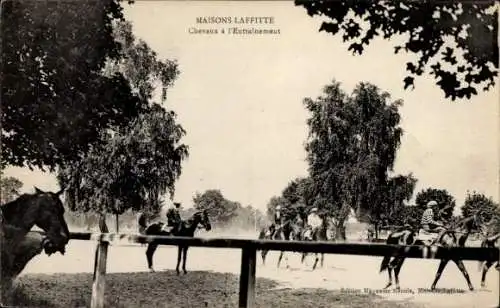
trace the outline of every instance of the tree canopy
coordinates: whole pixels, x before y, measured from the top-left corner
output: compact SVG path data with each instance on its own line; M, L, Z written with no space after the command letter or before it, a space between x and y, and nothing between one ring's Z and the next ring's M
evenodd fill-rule
M20 191L24 184L17 178L10 176L5 178L2 169L0 172L0 204L4 204L12 201L20 195Z
M437 205L433 206L434 215L438 215L439 211L444 209L440 218L444 219L445 221L449 221L452 217L454 208L456 204L455 198L445 189L439 189L429 187L431 188L424 189L417 193L415 201L417 208L418 215L420 218L426 208L427 203L430 201L436 201ZM440 217L435 217L436 220Z
M407 175L400 175L388 178L385 187L385 192L382 198L382 202L378 205L380 206L371 211L370 218L370 223L377 223L379 222L393 226L402 226L406 224L412 224L411 219L413 215L413 209L404 203L407 202L412 198L417 181L417 180L411 173Z
M482 1L341 1L321 0L317 1L295 0L295 4L306 9L309 16L326 16L329 21L323 21L319 29L333 35L341 35L344 42L349 45L348 50L355 54L361 55L367 46L377 37L389 40L397 36L404 40L404 44L394 46L394 53L403 51L417 56L417 61L405 63L408 74L404 79L404 88L414 87L414 78L428 71L446 97L454 100L458 98L469 98L481 91L486 91L494 87L498 73L498 9L494 0Z
M365 220L383 205L385 190L388 180L388 172L392 171L402 132L399 126L400 117L398 111L401 101L390 101L389 94L368 83L360 83L351 95L344 92L338 82L334 81L324 88L323 95L314 100L307 98L304 103L311 116L306 120L309 127L309 135L306 146L314 205L332 217L340 224L344 223L352 209L356 212L358 219Z
M220 190L214 189L210 189L201 194L197 193L193 198L194 208L198 210L207 210L208 213L214 225L222 226L226 226L237 216L238 212L241 208L241 204L238 202L232 201L225 198Z
M473 191L475 192L468 192L463 206L461 208L461 212L463 217L468 217L474 214L479 214L480 220L486 227L489 223L490 225L496 224L497 226L494 231L500 231L500 213L500 207L498 203L494 202L492 198L480 193Z
M122 74L130 84L134 93L145 105L142 111L126 125L101 131L99 142L91 147L89 151L73 164L63 166L58 173L59 182L65 187L69 206L73 210L120 214L129 209L136 211L145 210L150 214L158 213L161 207L161 196L167 191L172 198L175 190L175 183L181 173L181 164L188 156L188 147L180 142L186 131L176 121L176 114L153 101L155 90L159 85L162 91L161 102L166 103L166 89L171 86L179 73L176 61L160 60L155 52L143 41L135 38L129 23L122 21L115 24L114 37L122 46L119 53L119 61L108 61L102 75Z
M103 146L93 148L78 164L65 167L60 170L58 177L62 185L66 187L67 203L72 210L105 212L109 213L120 214L129 208L138 211L146 208L153 213L160 210L160 196L167 191L173 197L176 179L181 175L181 164L188 154L186 146L178 143L184 134L182 127L175 123L175 114L165 110L158 105L154 105L149 112L140 115L138 119L132 122L129 129L109 135Z
M113 24L123 19L122 8L119 0L55 1L47 3L35 1L6 1L2 7L2 115L2 162L7 165L47 168L53 171L58 165L77 161L94 145L102 141L100 133L109 127L122 127L138 116L147 102L132 92L130 83L122 72L116 71L106 75L102 73L107 62L123 59L122 45L115 40Z

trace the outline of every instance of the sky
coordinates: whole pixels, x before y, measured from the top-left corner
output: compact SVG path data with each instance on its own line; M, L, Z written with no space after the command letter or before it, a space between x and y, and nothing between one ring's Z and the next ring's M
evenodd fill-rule
M177 59L181 74L169 91L165 107L178 113L178 121L188 132L182 141L190 147L190 157L184 163L181 177L176 185L174 200L182 202L185 207L191 207L193 194L210 189L220 189L226 198L264 210L271 196L279 195L291 179L307 175L304 145L308 132L306 122L308 115L303 104L304 97L315 98L322 94L322 88L334 79L340 82L345 91L350 92L358 82L370 82L390 93L393 100L402 99L405 104L400 109L404 133L398 153L394 173L413 173L418 180L415 193L428 187L447 189L461 206L468 190L483 193L499 201L499 118L498 87L471 99L453 102L447 99L427 74L415 80L415 90L403 90L406 62L415 58L410 55L395 55L392 50L399 40L376 40L367 48L362 56L353 56L339 38L323 32L318 32L322 20L308 16L302 7L295 7L292 1L262 2L140 1L131 6L126 5L126 17L132 22L135 35L146 41L161 59ZM190 34L190 28L219 29L228 25L196 25L196 18L205 16L228 16L235 17L256 16L274 17L272 28L281 30L279 35L256 35ZM58 189L53 175L21 168L8 168L7 174L16 176L25 183L24 191L31 192L34 184L43 189Z

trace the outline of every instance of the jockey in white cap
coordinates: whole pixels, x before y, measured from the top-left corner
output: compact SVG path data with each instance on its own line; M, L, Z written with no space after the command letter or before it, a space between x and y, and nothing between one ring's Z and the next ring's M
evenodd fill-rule
M310 210L310 214L307 216L306 229L305 233L304 234L304 239L307 239L312 240L314 230L320 228L323 222L321 218L317 213L318 209L315 207Z
M439 222L434 220L434 213L432 207L437 205L436 201L433 200L428 202L426 206L427 208L424 212L422 216L421 223L423 229L428 232L437 233L444 230L445 229L442 224L442 223Z
M433 245L441 236L446 230L442 223L435 220L434 219L434 213L432 207L437 205L437 201L431 200L426 205L427 209L424 212L422 216L421 223L422 229L430 233L438 233L438 236L433 240L428 243L429 245ZM439 213L441 214L441 210Z

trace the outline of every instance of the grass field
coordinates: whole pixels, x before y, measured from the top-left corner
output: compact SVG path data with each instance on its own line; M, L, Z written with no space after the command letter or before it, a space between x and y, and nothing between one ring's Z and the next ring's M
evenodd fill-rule
M127 273L111 273L106 276L106 284L105 307L176 307L180 308L189 307L238 307L238 275L203 271L190 272L186 275L176 276L172 270L152 273L143 272ZM86 273L79 274L31 274L20 277L17 283L17 290L15 294L16 306L31 307L90 307L92 274ZM306 308L333 307L361 307L411 308L422 307L415 304L383 300L380 296L369 294L350 294L322 289L279 289L277 283L270 279L258 278L257 283L257 307L302 307Z

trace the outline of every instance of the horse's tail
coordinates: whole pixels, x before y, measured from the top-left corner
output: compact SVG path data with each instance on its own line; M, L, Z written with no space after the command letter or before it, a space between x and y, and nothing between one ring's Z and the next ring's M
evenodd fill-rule
M390 255L386 256L384 256L383 260L382 260L379 272L381 273L382 272L388 269L391 259L392 256ZM389 235L386 241L386 244L398 244L400 236L395 236L393 232L392 234Z
M388 269L391 257L392 256L385 256L382 261L381 264L380 269L380 273Z

